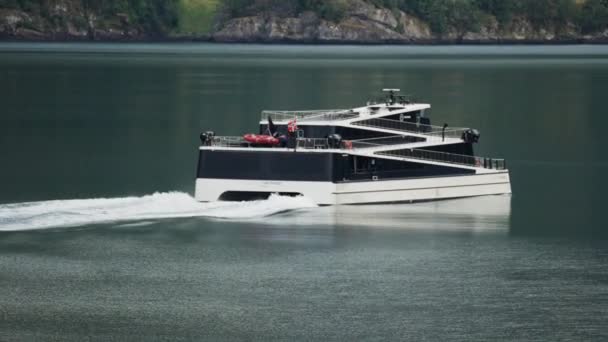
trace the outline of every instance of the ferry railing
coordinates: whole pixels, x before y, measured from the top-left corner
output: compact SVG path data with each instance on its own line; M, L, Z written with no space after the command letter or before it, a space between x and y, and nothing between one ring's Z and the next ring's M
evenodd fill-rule
M296 140L296 144L297 148L302 149L329 149L329 140L325 138L299 138Z
M482 167L487 169L504 170L507 168L506 161L502 159L489 158L474 156L456 154L420 149L401 149L396 150L376 152L376 154L403 158L420 159L448 163L478 167ZM391 136L370 139L350 141L342 141L339 148L349 150L360 148L384 146L403 143L403 136ZM235 136L214 136L207 146L226 147L246 147L251 145L241 137ZM296 143L296 149L328 149L331 147L328 138L297 138Z
M336 109L329 110L301 111L263 111L261 117L261 121L268 121L269 118L277 122L294 120L295 119L300 122L305 121L333 121L350 119L358 116L359 114L350 110Z
M393 136L386 136L373 138L354 140L351 141L352 147L355 149L360 148L381 147L379 146L395 145L413 143L419 143L424 141L411 141L410 137L402 135L395 135Z
M425 138L418 138L420 141L412 140L412 136L402 135L387 136L383 137L363 139L357 140L353 140L352 143L354 148L376 147L380 146L404 144L411 143L438 142L442 142L446 140L443 137L444 135L440 133L441 134L436 135L434 134L426 135ZM456 138L461 139L463 131L459 130L446 130L445 134L446 138Z
M478 167L482 167L487 169L504 170L507 168L505 159L498 159L475 156L462 155L442 152L418 149L402 149L399 150L376 152L377 154L382 155L405 158L420 159L440 162Z
M227 147L248 147L253 145L242 138L244 137L234 136L214 136L208 143L202 145L204 146ZM298 138L296 141L296 147L300 149L329 149L329 140L326 138ZM269 146L276 148L281 146Z
M354 140L343 140L338 148L343 149L349 149L366 148L401 144L410 143L414 143L416 142L409 141L407 136L403 136L388 136L368 139ZM237 136L214 136L207 146L228 147L246 147L252 145L241 137ZM330 147L329 139L325 138L296 138L296 147L302 149L329 149Z
M338 142L339 146L335 146L332 148L350 150L353 149L361 149L410 143L416 143L410 140L407 136L399 136L388 136L368 139L352 140L343 140ZM328 138L297 138L297 148L322 149L328 149L332 147Z
M248 146L248 142L243 139L243 137L237 136L213 136L207 146L228 147L237 147Z
M446 129L445 132L440 131L440 132L435 131L430 133L422 133L427 137L427 141L434 142L445 141L445 138L454 139L462 139L464 133L469 129L465 128L458 128L454 129Z
M379 118L373 118L360 121L351 122L354 125L381 128L425 135L440 139L447 138L461 138L463 134L469 128L463 128L459 127L446 129L440 126L426 125L415 123Z

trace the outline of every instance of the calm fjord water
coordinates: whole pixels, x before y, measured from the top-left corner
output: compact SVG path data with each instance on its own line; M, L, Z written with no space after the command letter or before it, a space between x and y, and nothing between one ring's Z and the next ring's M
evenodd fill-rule
M529 47L361 47L176 44L0 44L0 271L0 340L250 339L505 340L604 340L608 338L608 251L604 195L608 189L608 172L606 96L608 89L608 48L600 46ZM360 105L383 87L398 87L433 105L433 123L477 127L483 135L477 154L507 158L515 195L407 205L318 208L280 198L248 205L200 207L185 193L192 193L199 131L210 129L227 136L255 130L261 109L339 108ZM300 208L291 212L266 217L274 212Z

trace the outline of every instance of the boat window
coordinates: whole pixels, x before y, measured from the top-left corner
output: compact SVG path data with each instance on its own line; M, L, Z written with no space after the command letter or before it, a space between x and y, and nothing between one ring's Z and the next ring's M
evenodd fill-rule
M238 191L227 191L222 194L219 198L220 201L245 201L262 200L267 199L274 193L270 192L260 192ZM277 195L284 196L288 196L293 197L302 196L302 193L286 192L282 192Z

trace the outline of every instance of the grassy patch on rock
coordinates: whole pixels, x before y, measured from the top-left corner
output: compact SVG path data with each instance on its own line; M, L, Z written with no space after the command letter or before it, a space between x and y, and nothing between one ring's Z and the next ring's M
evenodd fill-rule
M217 13L222 4L222 0L179 0L178 5L178 34L204 34L208 33L212 30L214 21Z

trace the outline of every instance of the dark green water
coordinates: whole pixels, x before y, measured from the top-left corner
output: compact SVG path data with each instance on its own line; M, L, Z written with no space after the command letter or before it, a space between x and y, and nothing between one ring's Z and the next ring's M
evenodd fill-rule
M350 47L206 45L120 45L0 44L0 204L0 340L204 340L608 340L608 230L605 217L608 167L607 136L608 47L595 46L522 47ZM215 207L198 205L185 193L192 193L199 131L210 129L227 136L255 130L261 109L341 108L361 105L382 87L399 87L433 105L433 123L477 127L483 134L478 154L507 158L511 171L514 195L420 204L313 209L306 203L276 199L266 202ZM270 216L282 208L295 210ZM202 211L204 217L186 218Z

